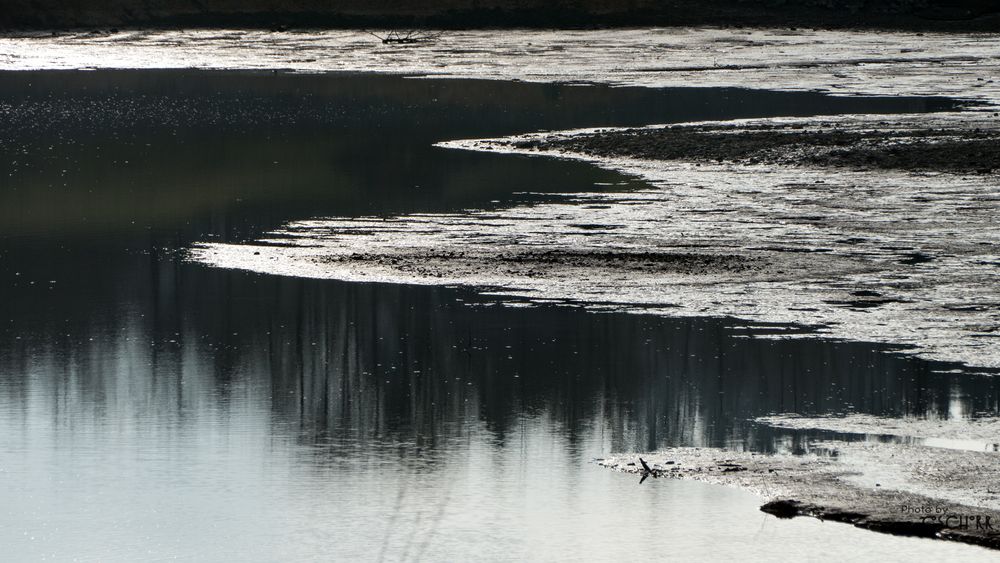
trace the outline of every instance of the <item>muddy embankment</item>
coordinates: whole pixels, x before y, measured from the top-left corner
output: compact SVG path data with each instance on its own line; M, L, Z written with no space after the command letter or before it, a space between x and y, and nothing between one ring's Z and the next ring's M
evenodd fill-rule
M996 138L1000 138L995 111L902 116L846 116L744 120L637 129L540 133L504 138L440 143L447 148L577 158L648 181L646 190L577 192L555 200L508 208L394 217L324 218L291 223L251 245L198 244L190 257L215 266L278 274L357 281L470 286L510 298L678 316L724 315L751 321L815 327L814 336L885 343L927 359L959 363L993 372L1000 368L997 257Z
M914 127L913 120L883 120L863 129L846 129L835 123L807 125L801 124L742 123L644 128L604 131L558 138L520 140L509 144L519 149L556 150L602 157L689 161L705 163L725 162L746 165L802 166L880 170L934 171L964 174L990 174L1000 170L1000 114L994 114L995 122L979 121L971 126L961 123L923 128Z
M711 448L674 448L642 455L626 454L596 461L601 465L620 471L635 473L645 482L651 478L680 478L733 486L752 491L765 499L761 510L782 518L810 516L886 533L951 540L1000 550L1000 466L996 462L999 435L995 419L954 419L944 420L879 418L866 415L809 418L792 415L756 419L758 424L796 431L825 432L847 440L812 441L806 454L734 452Z
M398 0L344 0L334 3L315 0L109 0L105 2L85 2L77 0L7 0L0 15L0 28L33 29L99 27L215 27L282 28L431 26L438 27L562 27L652 25L677 26L702 25L773 26L802 26L836 28L876 28L926 30L975 31L1000 31L1000 7L990 0L962 0L946 4L924 0L897 0L890 2L871 0L706 0L629 0L425 0L417 2Z

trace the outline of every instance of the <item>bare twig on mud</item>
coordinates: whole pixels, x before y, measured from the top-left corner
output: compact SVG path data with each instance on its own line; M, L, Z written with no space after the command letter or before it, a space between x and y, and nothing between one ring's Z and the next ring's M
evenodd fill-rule
M378 32L367 30L362 31L377 38L384 44L408 44L428 42L434 41L442 36L444 32L438 31L434 31L414 29L408 30L391 30L382 32Z
M640 456L639 460L641 464L643 469L641 477L639 484L642 484L649 476L653 476L655 478L659 478L660 474L659 470L654 469L650 468L646 461L644 461Z

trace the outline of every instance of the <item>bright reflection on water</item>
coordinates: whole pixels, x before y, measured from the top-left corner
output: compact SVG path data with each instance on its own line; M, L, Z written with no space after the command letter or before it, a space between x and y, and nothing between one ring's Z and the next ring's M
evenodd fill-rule
M134 72L6 74L0 84L2 175L0 206L0 545L9 560L245 560L590 559L607 557L756 559L984 555L974 548L878 535L819 521L780 522L757 511L758 499L740 491L688 482L637 480L595 467L591 460L616 451L687 445L799 450L807 447L803 435L754 427L747 419L774 412L903 414L996 413L998 390L990 379L939 373L940 368L858 344L756 340L723 319L673 320L552 308L508 308L450 289L347 284L257 276L183 263L178 252L196 239L247 239L284 221L317 215L436 210L510 202L512 192L574 191L627 180L577 163L459 153L430 148L432 141L549 128L755 115L926 108L915 100L834 100L813 96L721 91L673 91L422 81L397 78Z

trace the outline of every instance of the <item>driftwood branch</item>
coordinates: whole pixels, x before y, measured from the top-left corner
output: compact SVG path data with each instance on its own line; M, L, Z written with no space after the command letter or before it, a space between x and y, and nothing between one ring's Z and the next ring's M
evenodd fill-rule
M414 29L409 30L391 30L379 32L368 30L362 30L366 33L378 39L384 44L409 44L429 42L436 40L442 36L444 32L438 31L433 31Z
M639 460L643 470L640 480L640 485L649 477L658 478L660 473L659 470L653 469L647 464L647 462L640 457Z

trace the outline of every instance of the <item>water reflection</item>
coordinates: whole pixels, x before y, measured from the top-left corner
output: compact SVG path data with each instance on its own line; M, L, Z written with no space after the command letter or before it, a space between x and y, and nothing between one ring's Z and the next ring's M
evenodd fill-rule
M988 378L937 374L935 366L859 344L751 339L722 319L662 319L559 308L505 308L454 289L332 283L215 270L183 262L181 251L195 239L243 240L296 218L333 214L390 213L497 205L610 183L626 189L630 180L577 163L452 152L429 147L438 140L557 128L780 114L931 109L940 102L903 99L833 99L816 95L716 90L664 91L373 77L149 71L6 74L0 88L0 178L0 481L0 542L15 560L50 557L239 559L480 557L533 558L581 557L612 548L625 556L698 555L720 525L740 531L715 551L743 556L758 530L753 496L681 482L643 492L586 462L610 452L674 445L716 445L763 450L802 447L801 437L753 426L746 420L771 412L909 414L997 413L998 385ZM631 510L664 511L681 524L665 529L653 520L632 521ZM824 537L811 532L797 544L821 551ZM865 549L895 548L894 540L880 538ZM809 523L771 529L772 540Z
M144 256L135 260L139 277L160 280L139 307L126 291L113 312L68 321L50 310L20 321L0 339L0 474L5 481L0 536L13 559L66 558L87 554L107 560L154 558L282 560L293 559L583 559L596 552L648 558L667 551L687 559L712 551L766 560L788 550L818 556L849 548L858 560L937 550L955 556L955 546L910 544L844 527L813 528L806 521L772 526L757 510L756 498L730 489L685 482L659 482L642 488L587 462L612 452L672 445L716 445L763 450L803 448L805 435L755 427L745 420L769 412L827 413L850 409L878 414L948 414L955 410L996 413L998 391L995 379L937 373L926 363L894 356L861 344L748 340L721 319L656 319L623 314L588 314L568 308L506 309L450 289L332 283L219 271Z
M393 443L401 456L444 447L476 428L501 448L524 417L541 417L565 436L572 456L578 437L599 430L609 451L646 450L675 445L723 446L771 451L788 433L749 425L748 420L770 413L828 414L852 411L887 416L911 415L940 417L997 411L998 389L995 378L941 373L940 366L894 355L866 344L752 339L725 319L663 319L621 314L586 314L570 308L510 308L451 289L368 284L348 284L213 271L155 258L147 261L152 290L147 306L122 318L93 316L81 325L41 315L9 332L2 345L3 402L16 406L47 397L54 418L82 419L164 417L180 426L192 412L227 408L234 393L251 393L281 429L303 443L323 445L336 454Z

